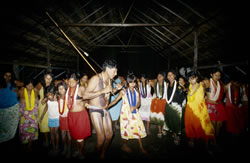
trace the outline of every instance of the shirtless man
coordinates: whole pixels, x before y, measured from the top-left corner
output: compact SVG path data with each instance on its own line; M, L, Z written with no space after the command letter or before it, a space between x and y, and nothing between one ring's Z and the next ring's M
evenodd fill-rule
M121 85L117 84L115 89L112 88L111 83L111 79L113 79L117 74L117 65L116 61L112 60L106 60L103 64L102 66L103 70L102 72L94 76L90 79L87 87L83 95L83 100L89 100L89 105L88 107L90 115L91 121L96 131L97 137L97 142L96 146L97 152L98 152L101 159L104 159L104 155L109 145L113 135L111 118L108 111L106 109L109 103L110 93L115 93L116 91L121 89Z

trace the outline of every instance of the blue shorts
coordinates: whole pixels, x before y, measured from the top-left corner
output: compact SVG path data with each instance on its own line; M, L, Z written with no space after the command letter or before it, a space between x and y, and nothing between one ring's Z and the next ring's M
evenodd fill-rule
M59 118L55 118L57 119L48 119L48 126L51 127L59 127Z

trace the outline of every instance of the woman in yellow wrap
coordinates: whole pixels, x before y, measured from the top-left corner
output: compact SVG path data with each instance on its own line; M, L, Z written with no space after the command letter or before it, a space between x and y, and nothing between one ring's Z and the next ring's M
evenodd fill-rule
M44 76L44 80L41 82L42 86L39 91L40 101L39 99L38 110L38 115L40 120L44 109L46 105L47 99L46 95L45 97L47 90L46 90L52 83L53 85L52 79L53 81L53 74L49 73L46 73ZM43 120L40 123L39 121L39 126L40 132L44 134L44 136L45 140L44 145L47 146L49 145L48 140L48 132L50 131L48 125L48 111L44 116Z
M203 84L202 82L199 83L197 82L198 78L198 73L193 71L192 71L188 73L189 83L190 83L188 91L186 108L185 115L185 125L186 135L190 140L189 139L189 144L193 146L194 140L195 139L201 139L206 141L206 145L209 139L214 139L214 129L210 119L205 101L204 94L205 94Z

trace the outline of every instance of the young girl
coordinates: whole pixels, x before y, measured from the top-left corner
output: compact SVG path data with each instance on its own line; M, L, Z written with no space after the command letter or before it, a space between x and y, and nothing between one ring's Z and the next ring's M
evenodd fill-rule
M69 78L68 83L68 87L69 87L66 93L67 106L69 111L68 114L68 125L70 134L72 138L76 141L77 149L76 153L73 154L73 157L78 157L78 159L85 159L83 151L84 145L84 140L91 135L91 130L89 116L87 111L85 107L86 101L84 101L82 97L84 92L85 92L85 88L84 86L80 86L78 85L79 81L77 75L74 73L72 73Z
M65 82L61 82L57 85L58 95L59 93L58 102L59 113L60 115L59 120L59 124L61 132L62 142L64 146L63 156L64 155L66 155L66 158L69 158L71 154L71 138L68 125L68 109L66 100L66 96L67 86Z
M57 154L59 151L59 135L58 131L59 125L59 112L57 98L55 92L54 86L52 86L48 88L47 93L48 91L47 96L48 100L46 106L42 115L40 121L42 121L45 114L48 110L48 125L50 130L50 134L52 146L52 153Z
M42 80L36 87L39 91L39 98L40 96L38 107L38 115L40 120L41 118L41 117L46 106L47 99L46 94L47 96L47 91L50 86L53 86L53 74L49 72L46 72ZM42 132L43 141L44 139L43 145L47 147L48 147L49 144L48 139L49 128L48 125L48 114L47 112L44 116L42 121L39 121L39 128L41 134Z
M157 81L154 87L155 91L151 104L150 122L153 124L156 124L158 127L158 132L157 136L158 138L162 138L162 135L166 135L166 133L163 129L165 119L164 114L165 114L166 98L166 86L167 84L165 80L164 80L166 75L165 72L159 72L157 77Z
M198 77L197 72L192 71L188 73L189 83L190 83L187 96L187 102L185 116L185 125L186 135L189 139L189 145L192 147L194 144L194 140L196 140L200 139L205 141L207 146L209 140L214 139L214 128L210 120L210 118L207 109L204 96L205 95L204 86L203 88L204 83L203 82L197 83Z
M146 121L147 125L146 129L147 131L148 136L150 133L149 129L150 115L150 110L152 99L151 92L151 88L150 84L146 78L145 74L142 74L141 78L141 82L139 86L140 95L141 101L141 105L139 110L141 117L142 120Z
M117 98L109 104L108 108L114 105L115 104L122 98L123 102L120 115L120 126L121 136L123 140L122 150L126 152L131 152L131 150L127 145L127 141L130 139L138 139L139 144L140 148L143 153L147 153L143 147L141 139L142 138L146 137L145 127L144 126L139 113L138 109L140 105L140 95L135 88L136 84L136 78L133 74L129 74L127 77L128 88L125 90L120 91L120 92Z
M220 135L220 132L223 125L223 123L226 119L226 114L223 102L222 101L224 94L224 86L222 82L220 80L222 73L219 69L213 69L210 75L211 75L211 78L209 80L205 80L203 81L206 93L206 102L210 119L215 129L215 135L216 137Z
M165 122L169 130L173 132L174 142L175 145L179 145L180 143L180 137L182 129L182 122L183 118L182 118L184 107L185 109L186 101L186 97L181 86L180 87L178 83L176 80L176 76L177 74L175 70L169 70L167 75L168 83L166 87L166 101L167 103L165 109Z

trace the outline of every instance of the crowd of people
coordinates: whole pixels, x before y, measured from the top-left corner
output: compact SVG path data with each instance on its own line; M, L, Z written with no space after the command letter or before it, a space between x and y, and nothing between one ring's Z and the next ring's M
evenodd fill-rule
M248 84L239 81L233 78L227 83L223 84L221 80L222 72L218 69L211 70L210 78L202 78L198 71L191 71L187 73L186 77L180 76L175 69L170 70L167 72L159 72L156 79L148 79L144 73L137 77L131 71L125 77L117 76L117 64L115 60L107 60L103 63L102 72L93 76L89 80L87 74L80 75L74 72L66 75L62 80L55 80L51 72L46 73L41 81L35 85L34 81L30 79L26 79L22 82L13 80L13 73L7 71L1 76L0 95L0 143L12 140L18 127L21 144L24 144L26 150L31 150L33 141L41 138L43 141L43 145L47 147L51 144L51 153L57 155L60 151L60 143L63 144L62 154L67 158L76 157L80 159L84 158L84 140L93 133L97 135L96 146L96 150L99 155L99 158L104 159L110 143L112 143L113 131L119 129L122 141L121 149L125 152L133 152L127 142L132 139L137 139L141 152L146 154L147 150L143 146L142 139L151 135L150 128L151 125L156 125L158 131L156 136L160 139L167 134L171 134L173 138L173 143L178 146L181 142L181 135L184 134L188 139L188 145L191 147L195 146L197 142L203 142L205 148L209 151L209 144L216 145L216 141L224 124L227 131L234 135L238 135L248 130ZM72 153L72 145L75 145L77 150Z

